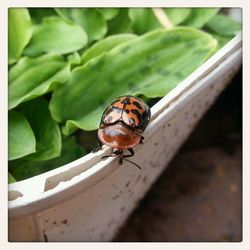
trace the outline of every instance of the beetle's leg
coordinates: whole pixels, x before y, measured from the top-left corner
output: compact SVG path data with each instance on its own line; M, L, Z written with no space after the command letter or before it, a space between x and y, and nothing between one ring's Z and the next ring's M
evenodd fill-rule
M132 148L128 148L128 150L130 153L130 155L122 155L123 158L126 158L134 156L134 150Z
M118 155L112 154L108 155L106 155L101 157L101 159L107 158L110 157L116 157Z
M134 150L132 148L128 148L128 151L132 154L128 155L120 155L120 157L119 164L122 165L123 163L123 159L125 158L132 157L134 154Z
M115 157L119 155L122 155L123 154L123 150L119 149L112 148L112 151L110 155L108 155L101 157L101 159L111 157Z
M132 148L128 148L128 151L132 154L128 155L120 155L120 157L119 164L122 165L123 163L123 159L127 161L133 164L140 169L142 169L139 165L127 159L124 159L125 158L131 157L134 156L134 150Z
M142 135L141 138L139 142L139 144L143 144L144 137Z
M102 144L100 140L98 138L98 147L91 150L93 151L90 152L95 153L102 149Z

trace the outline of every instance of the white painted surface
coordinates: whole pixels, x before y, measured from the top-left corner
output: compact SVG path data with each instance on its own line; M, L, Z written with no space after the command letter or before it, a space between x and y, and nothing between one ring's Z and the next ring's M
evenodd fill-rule
M136 147L133 161L143 167L141 171L126 161L121 167L116 159L112 158L100 160L101 156L107 154L110 149L106 147L102 151L95 154L89 154L65 166L29 179L9 185L9 190L11 197L9 204L9 241L110 241L139 201L145 194L152 184L166 167L168 163L193 129L198 121L237 71L241 63L241 35L239 35L230 42L166 96L159 101L152 109L152 120L144 133L145 143Z

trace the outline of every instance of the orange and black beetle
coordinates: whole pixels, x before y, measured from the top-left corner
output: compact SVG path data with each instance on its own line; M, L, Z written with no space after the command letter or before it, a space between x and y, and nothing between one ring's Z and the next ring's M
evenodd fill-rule
M134 96L128 95L123 96L119 97L107 107L102 116L98 132L98 137L102 146L104 144L112 148L112 152L111 155L104 156L103 158L114 156L119 156L120 158L119 164L122 164L124 158L130 157L134 155L133 147L140 143L142 145L144 137L140 134L144 131L148 124L151 116L151 112L149 107L139 98ZM131 153L128 155L124 155L122 151L127 150ZM133 163L138 167L140 168L137 164Z

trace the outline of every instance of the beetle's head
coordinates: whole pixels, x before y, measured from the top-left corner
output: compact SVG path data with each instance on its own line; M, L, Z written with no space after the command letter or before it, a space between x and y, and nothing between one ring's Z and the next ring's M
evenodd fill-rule
M123 154L123 150L122 149L114 148L113 147L112 152L114 155L122 155Z

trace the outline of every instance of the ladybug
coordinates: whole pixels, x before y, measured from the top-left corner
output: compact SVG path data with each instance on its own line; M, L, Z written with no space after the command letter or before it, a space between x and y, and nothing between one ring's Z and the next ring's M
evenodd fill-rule
M108 106L105 110L101 118L101 121L99 126L98 135L100 147L94 150L94 152L100 149L103 144L108 146L112 148L112 152L110 155L104 156L101 158L120 156L119 164L123 164L123 159L125 158L132 157L134 154L133 146L134 147L138 144L143 144L143 140L144 138L141 134L145 129L150 121L151 113L149 106L145 102L139 98L134 96L129 95L125 95L119 97ZM131 154L124 154L124 150L128 150ZM141 169L138 165L126 159L128 161L132 163Z

